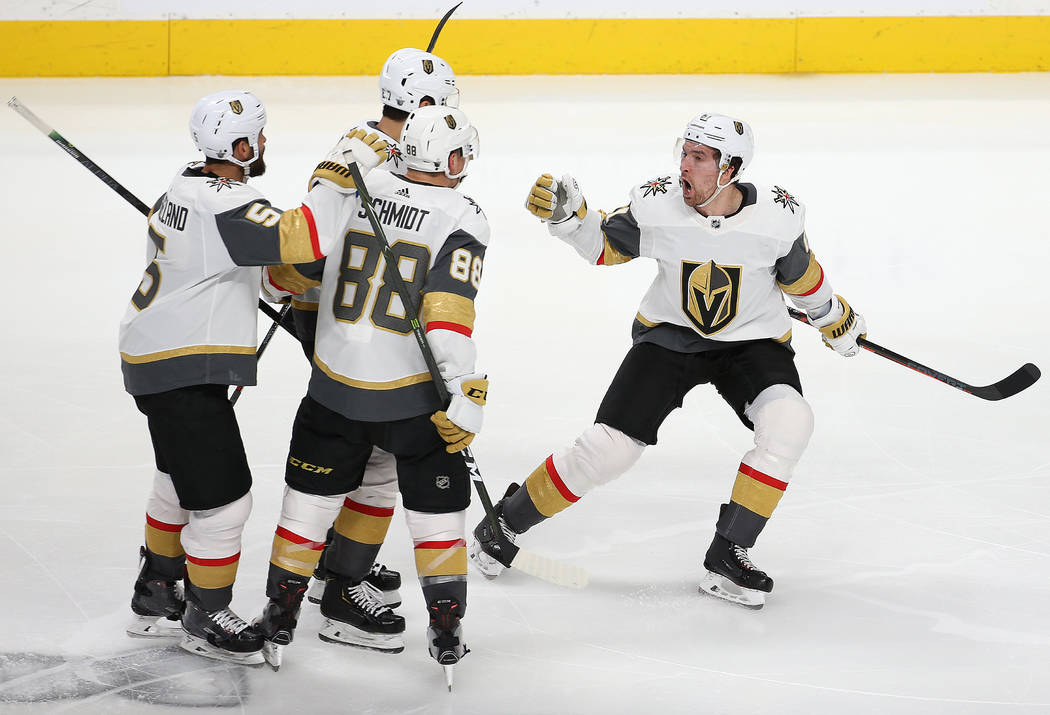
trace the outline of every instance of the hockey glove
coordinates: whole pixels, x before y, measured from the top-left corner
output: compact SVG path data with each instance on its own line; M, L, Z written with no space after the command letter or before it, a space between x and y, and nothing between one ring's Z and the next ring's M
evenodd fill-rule
M812 325L820 330L824 344L845 357L851 357L857 354L860 350L857 340L866 336L866 323L862 315L854 311L850 305L840 296L833 296L831 310L819 318L810 318Z
M335 189L345 193L353 193L356 188L348 167L352 162L357 164L363 178L372 169L390 157L386 140L381 140L376 132L367 133L365 129L355 128L342 137L315 170L310 182L311 188L317 179L323 180Z
M485 374L469 374L449 380L447 384L451 399L448 409L434 413L431 418L440 436L447 442L446 451L450 453L459 452L468 446L482 427L483 419L483 407L486 403L488 384Z
M569 174L564 174L558 182L551 174L545 173L536 180L526 201L526 208L542 221L557 224L565 221L574 216L581 219L585 217L587 212L586 203L575 179Z

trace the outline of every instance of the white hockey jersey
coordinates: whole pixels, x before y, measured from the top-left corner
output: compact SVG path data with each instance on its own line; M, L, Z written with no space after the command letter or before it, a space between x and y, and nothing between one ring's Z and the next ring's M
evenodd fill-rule
M319 402L353 420L388 421L418 416L441 408L432 380L415 339L402 297L386 277L386 263L359 198L354 212L346 227L341 253L334 249L330 258L310 265L272 267L268 271L276 283L297 294L321 282L313 372L308 393ZM484 214L473 200L453 189L416 182L394 173L377 171L367 177L374 208L392 250L399 259L399 269L419 313L440 370L446 379L473 372L475 353L472 337L475 318L474 302L480 283L490 227Z
M344 195L327 187L310 193L300 208L284 212L271 206L258 190L244 183L203 172L203 163L192 163L176 175L166 193L157 201L148 218L148 253L145 274L120 324L119 347L126 390L133 395L150 394L196 384L256 384L256 311L261 275L259 266L297 261L312 261L324 255L322 247L330 243L351 209Z
M610 266L643 256L656 260L659 272L641 302L633 328L634 342L652 342L680 352L696 352L723 347L728 343L765 339L787 342L791 336L791 324L782 295L787 294L797 306L809 310L826 304L832 297L831 287L808 245L804 228L805 207L782 187L736 184L744 196L740 209L730 216L703 216L684 203L678 182L669 175L644 182L631 191L630 204L608 214L589 211L573 232L554 231L591 263Z

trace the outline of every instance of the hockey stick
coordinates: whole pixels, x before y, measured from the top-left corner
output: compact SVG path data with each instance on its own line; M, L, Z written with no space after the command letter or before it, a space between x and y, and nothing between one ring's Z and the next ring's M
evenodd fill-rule
M398 268L398 258L392 251L372 204L372 200L356 163L350 163L349 168L382 254L386 262L385 275L401 299L414 336L428 369L442 405L448 405L450 397L434 356L419 320L419 308L407 288ZM574 588L586 587L589 577L586 570L526 551L513 544L507 544L508 549L511 553L510 566L556 585ZM502 533L490 498L477 463L469 446L461 452L484 509L487 519L497 535Z
M279 312L275 314L277 316L265 335L258 348L256 353L257 363L265 351L279 326L284 326L284 321L290 309L290 303L283 306ZM244 389L244 385L237 385L229 399L231 406L235 405Z
M455 11L463 2L458 3L446 12L439 22L426 49L427 52L432 52L440 34L444 26L448 20Z
M1031 363L1027 363L1008 376L992 384L984 386L976 386L968 384L868 340L862 337L857 340L858 345L873 353L960 390L989 401L1001 400L1012 396L1028 388L1040 378L1041 373L1038 367ZM809 318L805 313L792 308L787 308L791 317L809 325Z
M59 133L51 127L20 102L16 97L12 97L6 104L14 110L66 152L145 216L149 216L150 208L99 166L86 156ZM259 309L276 321L278 312L271 308L260 298L259 303ZM287 327L283 326L292 335L298 338L294 331Z

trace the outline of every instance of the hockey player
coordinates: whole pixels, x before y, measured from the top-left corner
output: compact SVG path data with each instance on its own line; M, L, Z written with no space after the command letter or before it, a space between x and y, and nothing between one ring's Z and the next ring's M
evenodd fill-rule
M256 310L262 265L317 260L339 241L351 205L341 187L326 185L310 193L299 208L281 212L245 181L264 172L266 112L261 102L248 91L225 91L206 96L197 103L189 120L193 140L206 159L182 168L148 215L148 267L121 323L119 342L125 387L147 418L156 458L152 491L147 503L145 544L131 605L140 622L128 629L131 635L168 635L180 624L187 635L180 645L194 653L244 664L261 664L262 637L229 609L240 553L241 532L251 509L251 476L234 412L227 398L228 386L256 384ZM339 167L348 159L360 161L363 172L386 158L385 145L374 136L364 143L357 135L342 142L326 163ZM178 584L185 577L184 595Z
M267 588L270 599L258 624L265 634L275 634L266 650L272 651L291 641L298 603L288 595L312 574L326 529L338 512L335 537L326 555L327 579L321 603L322 639L391 653L403 651L404 618L384 606L380 592L365 579L389 520L389 512L371 508L342 509L347 494L360 486L367 459L375 446L395 455L398 483L413 544L417 569L431 621L427 635L431 656L449 667L467 653L459 623L466 606L465 510L469 500L469 476L460 452L480 429L488 380L475 371L474 308L489 232L486 217L472 200L456 190L478 150L477 134L462 111L446 106L426 106L409 114L400 136L406 175L377 171L368 180L376 210L399 266L387 268L363 208L357 211L348 226L340 255L320 265L285 267L280 285L321 286L313 371L308 390L295 419L286 469L287 487L271 559ZM398 269L419 311L433 352L452 399L444 411L414 336L404 300L386 274Z
M403 125L410 112L424 106L458 107L459 97L454 71L445 60L429 52L413 48L403 48L392 53L383 64L379 79L381 119L365 121L353 129L363 128L387 142L391 158L378 167L403 176L407 168L398 143ZM397 497L397 484L394 456L377 447L370 456L361 485L347 496L336 520L337 527L329 528L307 591L309 601L320 604L327 575L326 561L327 546L334 539L351 538L365 539L377 557L393 515ZM275 295L287 295L297 289L303 291L291 297L291 306L297 332L308 360L312 362L320 293L320 287L304 288L295 280L282 277L282 269L267 273L268 291ZM365 580L382 591L385 605L395 609L400 603L400 574L374 562ZM293 594L301 589L287 582L281 594L287 594L286 613L298 612L299 604ZM267 655L274 667L279 667L280 649L268 646ZM276 585L271 583L267 596L277 598ZM285 640L284 629L270 635L279 640ZM281 283L290 281L289 290Z
M629 204L608 214L590 211L574 179L567 174L557 181L548 173L537 179L527 200L527 209L546 223L551 234L570 244L591 265L615 265L643 256L657 261L658 274L642 301L633 325L633 343L598 409L595 423L566 448L551 454L526 478L523 489L512 483L496 508L503 534L495 533L484 520L475 528L470 555L484 575L495 578L511 561L507 542L576 502L590 490L621 475L633 465L647 445L656 444L659 426L695 385L711 383L754 436L754 446L740 461L729 502L721 506L712 542L705 555L701 591L753 608L760 608L774 583L747 555L777 505L810 438L813 422L811 409L804 399L790 344L791 324L782 295L807 312L828 346L845 356L856 355L865 320L832 290L804 235L804 205L782 188L739 182L754 153L752 132L747 123L717 114L701 114L689 122L674 151L681 170L677 181L666 175L644 182L632 190Z

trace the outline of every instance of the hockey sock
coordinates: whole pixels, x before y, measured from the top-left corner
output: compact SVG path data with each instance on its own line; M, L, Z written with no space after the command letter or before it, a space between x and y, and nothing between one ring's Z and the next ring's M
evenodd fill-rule
M334 525L335 533L331 543L326 550L325 563L327 569L356 581L364 577L374 562L387 533L394 511L394 507L376 506L360 503L348 496L344 501Z
M417 573L426 593L427 584L463 582L465 595L465 582L467 571L467 557L465 537L465 510L451 513L428 513L406 510L406 519L413 542Z
M282 507L282 513L273 539L269 584L278 584L282 572L309 578L317 565L325 544L325 533L339 507L342 497L307 494L286 486Z

